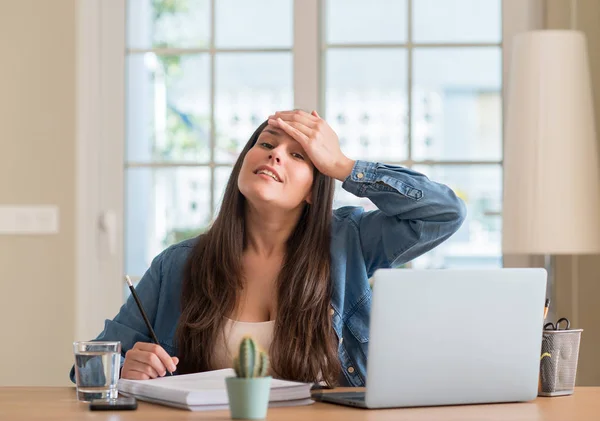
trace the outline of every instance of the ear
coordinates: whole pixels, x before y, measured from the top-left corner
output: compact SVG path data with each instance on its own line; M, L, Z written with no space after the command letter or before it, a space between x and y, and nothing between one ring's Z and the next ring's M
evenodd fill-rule
M305 201L310 205L312 205L312 189L305 198Z

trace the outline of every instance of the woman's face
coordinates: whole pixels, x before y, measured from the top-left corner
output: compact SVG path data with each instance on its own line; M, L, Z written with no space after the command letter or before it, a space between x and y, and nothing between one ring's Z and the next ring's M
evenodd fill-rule
M300 206L305 202L311 203L311 192L313 181L313 165L300 144L283 131L277 128L266 126L255 144L248 152L244 159L238 179L238 188L248 201L256 205L263 203L268 203L284 210L291 210Z

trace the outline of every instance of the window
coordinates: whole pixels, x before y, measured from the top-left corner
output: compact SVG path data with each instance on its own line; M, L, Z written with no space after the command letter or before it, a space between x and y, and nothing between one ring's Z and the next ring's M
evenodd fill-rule
M307 0L299 5L290 0L131 0L127 2L126 82L125 189L124 210L125 272L140 277L154 256L169 245L202 232L215 215L234 160L254 129L274 110L294 108L303 77L309 79L316 76L294 71L297 45L315 38L314 27L294 24L300 7L317 3L321 38L312 60L320 88L311 106L321 112L339 135L341 146L348 156L408 166L450 186L466 201L469 214L464 226L446 243L411 263L415 267L501 266L502 108L502 27L501 0ZM335 205L358 204L370 209L374 204L346 193L337 182Z
M500 0L378 0L370 2L358 0L326 0L324 22L325 94L326 118L339 135L344 150L351 156L408 166L450 186L467 203L468 217L461 229L444 244L411 262L410 266L422 268L502 266L501 246L502 128L502 25ZM366 199L359 199L343 191L339 182L337 204L360 204L369 209L376 207Z
M205 229L215 214L233 163L252 132L273 110L293 108L292 57L293 0L256 0L250 1L228 0L129 0L128 4L127 25L127 59L126 100L127 104L125 222L125 272L139 276L144 273L152 258L169 245L194 236Z

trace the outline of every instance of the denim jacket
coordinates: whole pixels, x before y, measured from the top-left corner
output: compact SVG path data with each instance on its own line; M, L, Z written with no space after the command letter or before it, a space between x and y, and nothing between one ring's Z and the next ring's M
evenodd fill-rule
M331 254L331 278L333 289L330 312L333 318L333 326L339 341L338 354L342 367L341 386L365 386L368 353L371 294L369 279L376 269L399 266L436 247L458 230L467 215L465 205L449 187L432 181L416 171L402 167L358 160L342 185L345 190L359 197L366 197L376 205L378 210L364 211L362 207L348 206L334 210L332 221ZM136 291L151 322L161 346L172 356L177 356L175 332L180 313L180 299L184 264L195 243L193 238L171 246L156 256L137 286ZM119 340L122 344L121 366L126 352L137 342L152 342L134 299L130 297L113 320L106 320L104 329L95 340ZM74 382L74 368L69 375Z

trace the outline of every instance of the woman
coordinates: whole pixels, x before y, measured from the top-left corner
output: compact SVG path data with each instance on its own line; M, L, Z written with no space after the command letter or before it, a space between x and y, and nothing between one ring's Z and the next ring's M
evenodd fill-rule
M123 351L121 377L132 379L147 379L165 375L167 371L181 374L230 367L240 336L250 333L269 352L273 374L281 378L334 385L361 386L365 384L371 292L368 280L376 269L398 266L413 259L443 242L459 228L465 217L465 205L447 186L433 182L423 175L405 168L349 159L340 150L337 135L318 114L296 110L276 113L256 130L241 153L232 171L217 218L206 234L169 247L155 258L136 289L160 342L153 345L135 302L130 298L113 320L108 320L97 340L121 340ZM368 197L379 209L368 213L358 207L344 207L331 212L335 179L342 181L344 189L360 197Z

